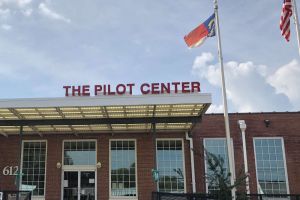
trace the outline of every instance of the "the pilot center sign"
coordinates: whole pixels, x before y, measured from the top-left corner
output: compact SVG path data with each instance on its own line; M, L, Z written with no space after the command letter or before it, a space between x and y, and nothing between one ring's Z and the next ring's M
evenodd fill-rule
M134 83L120 84L113 85L111 84L86 85L68 86L63 86L64 91L66 97L71 96L102 96L125 95L133 95L134 90L138 89L142 95L155 94L160 94L183 93L196 93L200 92L200 82L169 82L167 83L143 83L138 85Z

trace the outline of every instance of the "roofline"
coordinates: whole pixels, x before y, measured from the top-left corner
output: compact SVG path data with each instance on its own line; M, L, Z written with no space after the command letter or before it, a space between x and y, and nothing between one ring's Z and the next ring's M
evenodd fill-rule
M230 115L246 115L261 114L300 114L300 111L289 111L281 112L283 111L278 112L274 111L272 112L244 112L238 113L240 112L232 113L227 113ZM225 115L222 113L205 113L204 116L207 115Z
M111 96L77 97L69 97L47 98L31 98L9 99L0 99L0 108L32 108L55 107L63 107L86 106L115 106L146 105L169 104L211 104L212 100L211 94L207 93L183 93L181 94L172 94L150 95L121 95Z

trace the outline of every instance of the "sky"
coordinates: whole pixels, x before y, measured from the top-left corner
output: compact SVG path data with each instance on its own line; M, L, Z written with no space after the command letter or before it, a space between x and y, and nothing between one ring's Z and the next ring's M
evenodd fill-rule
M218 113L223 111L220 72L217 49L217 37L209 38L198 48L189 49L184 42L183 37L205 20L213 13L213 0L90 0L86 1L78 0L0 0L0 99L18 98L55 97L64 97L63 85L136 83L140 84L146 82L200 81L202 93L212 93L212 104L208 112ZM294 23L291 23L291 40L287 43L280 33L279 22L282 4L282 0L219 0L219 7L220 26L229 112L263 112L300 111L300 62Z

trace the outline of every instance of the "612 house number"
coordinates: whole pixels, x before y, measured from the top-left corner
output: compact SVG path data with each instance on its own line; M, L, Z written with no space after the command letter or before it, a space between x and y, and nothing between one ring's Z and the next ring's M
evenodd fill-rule
M19 167L17 166L5 166L2 171L3 175L6 176L10 176L17 175Z

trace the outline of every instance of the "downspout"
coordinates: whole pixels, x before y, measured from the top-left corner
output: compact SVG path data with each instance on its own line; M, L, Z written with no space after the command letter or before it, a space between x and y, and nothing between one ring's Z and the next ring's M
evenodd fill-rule
M196 189L195 174L194 158L193 143L193 138L189 136L189 134L190 133L186 132L186 140L188 140L190 144L189 143L190 147L190 155L191 165L192 185L192 192L195 193L196 193Z
M249 180L248 171L248 166L247 153L246 146L245 131L247 126L246 125L245 120L238 120L239 127L241 131L242 136L243 152L244 162L244 166L245 174L247 174L246 181L246 193L249 194L250 194Z

